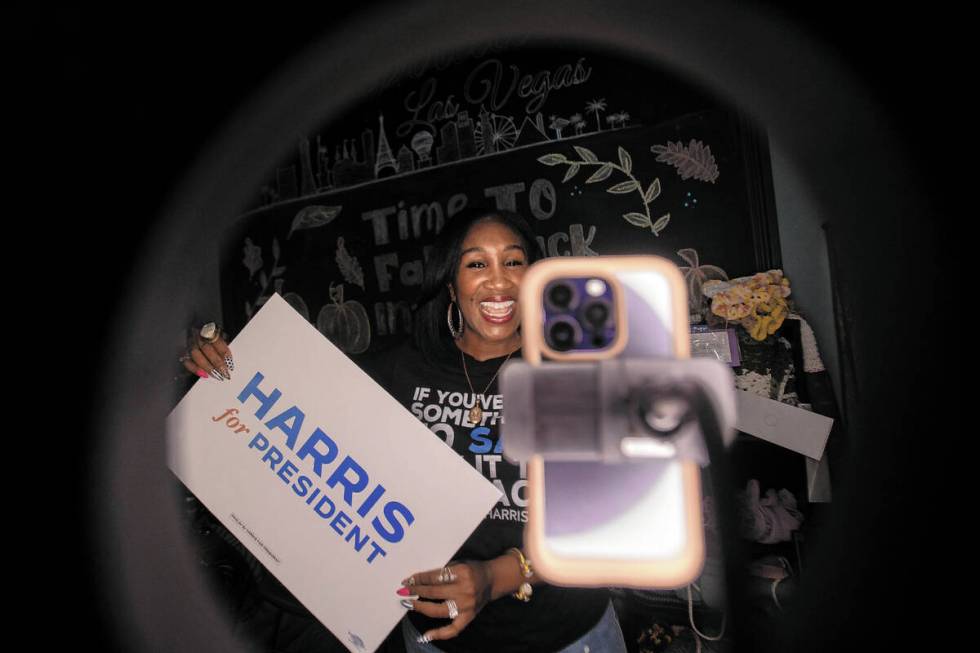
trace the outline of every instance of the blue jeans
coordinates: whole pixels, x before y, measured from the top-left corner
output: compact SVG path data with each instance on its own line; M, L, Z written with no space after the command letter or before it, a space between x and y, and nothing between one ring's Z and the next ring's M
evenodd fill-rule
M610 602L603 616L593 628L576 641L555 653L626 653L626 647L620 626L611 602ZM401 623L407 653L441 653L432 643L420 644L416 641L420 635L408 618L404 618Z

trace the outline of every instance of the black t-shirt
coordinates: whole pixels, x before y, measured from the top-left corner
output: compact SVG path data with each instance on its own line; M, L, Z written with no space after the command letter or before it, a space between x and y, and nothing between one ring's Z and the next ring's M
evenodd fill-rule
M527 502L526 469L509 462L503 457L499 426L503 403L495 376L504 361L503 357L480 362L466 355L466 367L473 390L465 377L460 352L448 353L429 359L407 343L374 363L371 370L376 380L448 445L498 487L503 496L452 558L485 560L505 554L510 547L522 547ZM610 600L605 589L574 589L536 584L530 603L508 596L489 603L458 637L433 643L446 652L505 653L557 651L578 639L599 621ZM421 633L449 622L430 618L412 611L408 616ZM478 399L484 411L479 424L470 423L468 416L469 410Z

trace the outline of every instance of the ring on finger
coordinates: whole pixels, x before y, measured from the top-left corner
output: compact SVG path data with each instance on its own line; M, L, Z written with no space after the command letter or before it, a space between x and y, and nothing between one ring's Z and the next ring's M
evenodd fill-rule
M458 617L459 613L457 605L455 601L450 599L445 602L448 610L448 617L451 619L455 619Z
M449 567L445 567L441 569L439 574L438 579L440 583L451 583L456 580L456 576L454 572Z
M210 322L201 327L199 334L201 340L209 344L213 343L219 339L221 334L221 330L215 322Z

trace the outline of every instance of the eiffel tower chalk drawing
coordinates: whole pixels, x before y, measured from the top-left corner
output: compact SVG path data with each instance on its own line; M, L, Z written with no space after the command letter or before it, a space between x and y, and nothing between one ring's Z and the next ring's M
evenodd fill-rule
M379 141L375 165L375 177L379 178L382 171L388 168L392 169L394 173L398 173L398 166L390 147L384 129L383 118L383 114L379 116Z

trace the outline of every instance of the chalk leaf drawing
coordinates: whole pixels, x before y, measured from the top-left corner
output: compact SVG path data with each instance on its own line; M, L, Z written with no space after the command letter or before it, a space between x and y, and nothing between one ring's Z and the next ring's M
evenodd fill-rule
M259 273L258 282L259 290L256 299L251 302L246 302L245 311L247 317L251 318L255 311L267 301L273 293L281 293L284 281L282 277L287 267L278 265L281 252L280 246L277 238L273 238L271 246L273 260L270 272L266 272L262 256L262 249L253 243L249 237L245 239L243 264L249 271L249 280L253 279L255 272ZM269 285L273 285L273 290L269 290Z
M575 176L583 166L594 166L599 168L587 178L585 183L589 184L603 181L610 177L615 170L623 173L628 179L615 184L605 190L610 193L619 194L640 193L644 213L634 211L623 214L623 218L631 225L650 230L657 237L670 222L670 213L665 214L654 221L650 213L650 204L658 198L662 189L659 178L654 179L647 188L633 175L633 160L628 151L620 146L618 150L618 162L600 160L596 154L587 148L577 145L572 147L581 159L571 160L561 153L549 153L538 158L539 163L550 166L569 165L562 182L567 182Z
M350 284L359 286L363 290L365 286L363 271L356 257L353 257L347 250L345 246L343 237L338 237L336 259L337 264L345 281Z
M316 326L319 331L344 352L352 354L362 353L368 349L371 339L371 330L370 323L366 310L360 302L353 300L344 301L343 284L338 284L336 288L330 283L329 292L332 303L323 306L318 314Z
M651 151L657 154L657 162L666 163L675 167L682 179L692 178L706 182L715 183L720 174L717 164L709 146L698 140L692 139L686 148L680 141L675 143L668 141L667 145L655 145L651 147Z
M298 212L293 220L287 239L296 231L321 227L326 225L333 221L342 210L342 206L329 206L313 205L305 207Z
M729 281L729 276L722 268L712 265L700 265L699 256L696 250L690 248L686 248L677 251L678 256L689 265L679 267L688 285L689 311L694 322L699 322L706 308L707 299L702 292L703 285L706 281L713 280Z
M254 244L250 238L245 239L243 264L249 271L249 278L251 279L257 271L261 270L263 266L261 247Z

